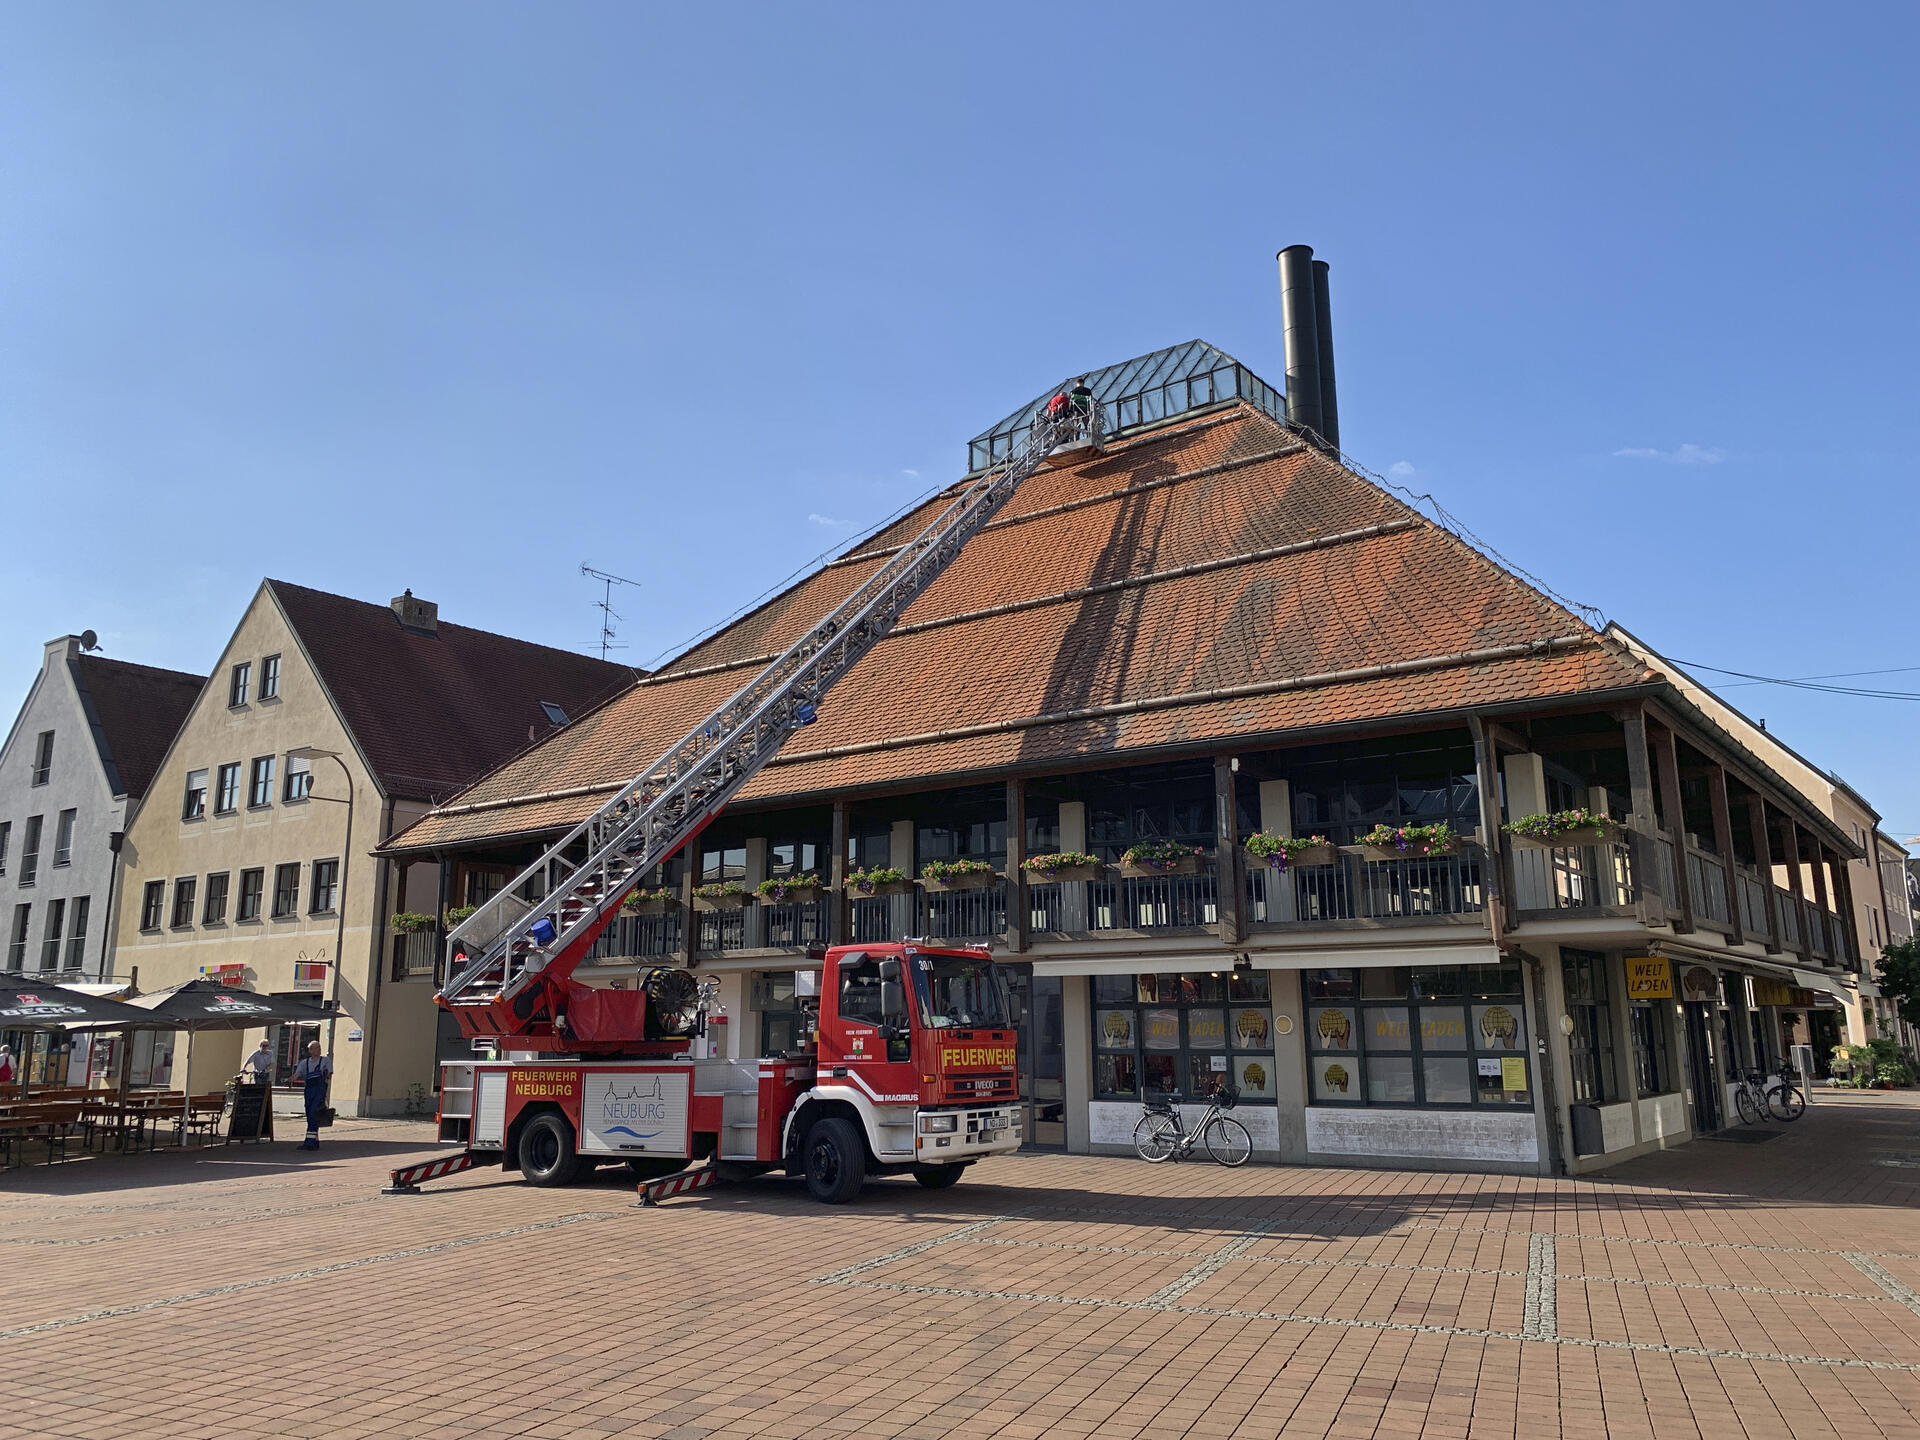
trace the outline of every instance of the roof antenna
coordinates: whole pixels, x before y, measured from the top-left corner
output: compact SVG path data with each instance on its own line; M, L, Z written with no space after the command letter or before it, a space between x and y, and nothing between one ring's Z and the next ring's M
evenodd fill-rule
M603 612L599 639L600 657L604 662L610 649L628 648L624 645L614 643L616 633L611 622L625 618L612 609L610 601L613 584L635 585L639 583L592 567L583 561L579 569L582 574L604 582L603 600L593 604Z

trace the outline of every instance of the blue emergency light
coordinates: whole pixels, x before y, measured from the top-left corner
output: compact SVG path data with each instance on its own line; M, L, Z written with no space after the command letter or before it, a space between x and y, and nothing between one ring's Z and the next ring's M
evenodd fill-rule
M545 946L552 942L557 932L553 921L550 917L542 916L534 921L529 929L529 936L536 945Z

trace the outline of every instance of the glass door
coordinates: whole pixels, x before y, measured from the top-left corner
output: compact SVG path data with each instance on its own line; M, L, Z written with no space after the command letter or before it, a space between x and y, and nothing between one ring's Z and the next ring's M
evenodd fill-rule
M1065 1150L1066 1143L1064 1116L1064 1025L1062 983L1058 977L1034 977L1028 967L1007 966L1005 970L1016 1004L1021 1092L1026 1109L1025 1149Z

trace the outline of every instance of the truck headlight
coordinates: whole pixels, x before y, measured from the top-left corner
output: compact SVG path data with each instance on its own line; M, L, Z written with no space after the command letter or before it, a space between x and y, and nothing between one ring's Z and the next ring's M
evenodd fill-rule
M955 1133L958 1127L958 1115L948 1114L921 1115L920 1122L922 1133L932 1134Z

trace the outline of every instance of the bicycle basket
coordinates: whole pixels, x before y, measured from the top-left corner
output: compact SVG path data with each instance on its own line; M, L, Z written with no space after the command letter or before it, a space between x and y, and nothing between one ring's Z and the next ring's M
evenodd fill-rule
M1238 1096L1237 1090L1229 1086L1223 1085L1216 1090L1214 1098L1219 1107L1224 1110L1230 1110L1236 1105Z

